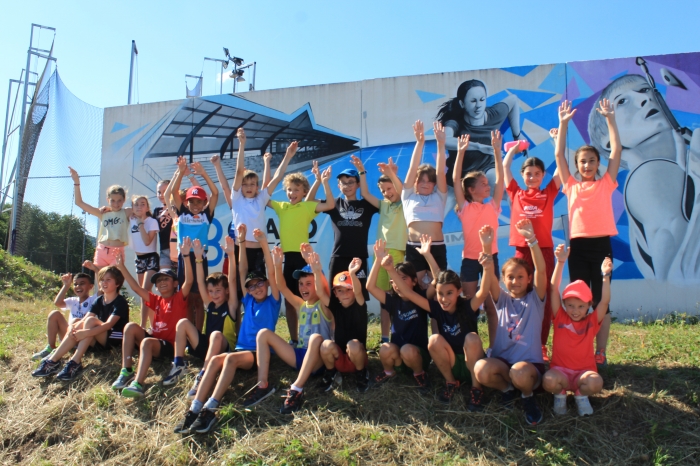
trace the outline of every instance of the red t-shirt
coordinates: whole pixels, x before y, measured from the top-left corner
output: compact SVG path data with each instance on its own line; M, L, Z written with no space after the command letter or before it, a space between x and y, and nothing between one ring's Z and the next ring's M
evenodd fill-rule
M571 320L571 318L561 306L553 320L553 348L551 365L577 371L592 371L597 372L593 342L600 327L598 320L597 312L593 312L580 321L576 322Z
M541 248L553 248L552 231L554 202L559 190L554 180L551 180L543 190L534 189L522 190L513 178L506 189L512 203L511 209L510 238L509 245L517 247L527 247L527 241L519 234L515 226L518 221L524 219L530 219L533 225L535 235Z
M146 305L155 311L155 320L152 331L151 336L174 344L176 332L176 326L179 320L188 317L188 311L187 300L183 295L181 291L179 291L169 298L164 298L149 291L150 300Z

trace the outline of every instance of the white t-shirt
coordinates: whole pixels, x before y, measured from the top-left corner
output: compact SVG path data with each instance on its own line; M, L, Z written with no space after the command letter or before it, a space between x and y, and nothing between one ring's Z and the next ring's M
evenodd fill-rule
M447 199L447 193L443 193L436 189L430 195L424 196L417 193L413 187L404 186L401 197L405 219L408 226L417 221L429 221L442 223L444 219L444 212Z
M270 197L269 189L263 189L259 191L258 195L253 198L247 198L242 195L242 190L233 190L231 195L232 211L232 219L233 223L236 228L242 224L245 224L247 228L246 242L256 242L253 238L253 230L257 228L266 233L266 220L265 209Z
M140 231L138 226L139 220L133 217L130 221L131 244L134 250L138 254L145 254L157 252L158 242L155 236L153 240L148 246L145 245ZM160 229L158 222L155 218L148 217L143 221L146 233L154 231L158 232Z
M81 319L90 311L93 303L100 296L96 295L91 295L81 304L78 297L70 297L64 299L65 304L65 308L69 310L71 318Z

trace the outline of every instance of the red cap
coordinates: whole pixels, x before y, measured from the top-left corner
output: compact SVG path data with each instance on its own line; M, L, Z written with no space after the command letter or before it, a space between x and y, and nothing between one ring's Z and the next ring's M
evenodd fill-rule
M338 287L342 287L346 288L353 289L352 281L349 272L346 271L338 273L334 278L333 281L333 288Z
M196 186L192 186L194 187L191 187L187 190L185 199L188 200L194 198L199 199L205 201L207 200L207 195L205 191L202 187Z
M565 287L562 298L565 299L573 297L578 298L585 302L592 302L592 295L591 291L589 287L586 283L581 280L576 280Z

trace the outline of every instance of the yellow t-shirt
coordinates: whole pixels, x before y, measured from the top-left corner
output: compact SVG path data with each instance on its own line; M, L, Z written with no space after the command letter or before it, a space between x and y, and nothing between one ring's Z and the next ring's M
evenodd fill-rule
M123 209L115 212L105 212L101 217L99 230L97 238L97 243L102 243L108 241L113 241L117 240L123 242L125 246L129 244L129 221L127 218L125 210Z
M279 229L281 247L284 252L300 252L300 243L309 243L309 226L311 222L317 215L315 210L318 202L314 201L303 201L296 204L271 200L270 205L277 214L280 220Z

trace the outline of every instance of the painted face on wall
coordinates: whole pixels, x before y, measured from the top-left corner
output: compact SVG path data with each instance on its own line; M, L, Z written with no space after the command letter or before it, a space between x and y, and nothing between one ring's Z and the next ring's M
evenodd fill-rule
M468 90L462 104L462 106L467 114L472 119L481 119L484 117L486 105L486 92L485 88L476 85Z
M611 93L611 100L614 107L615 117L618 127L622 144L626 148L633 148L662 132L673 129L663 114L653 94L651 87L647 83L640 80L639 82L625 83Z

